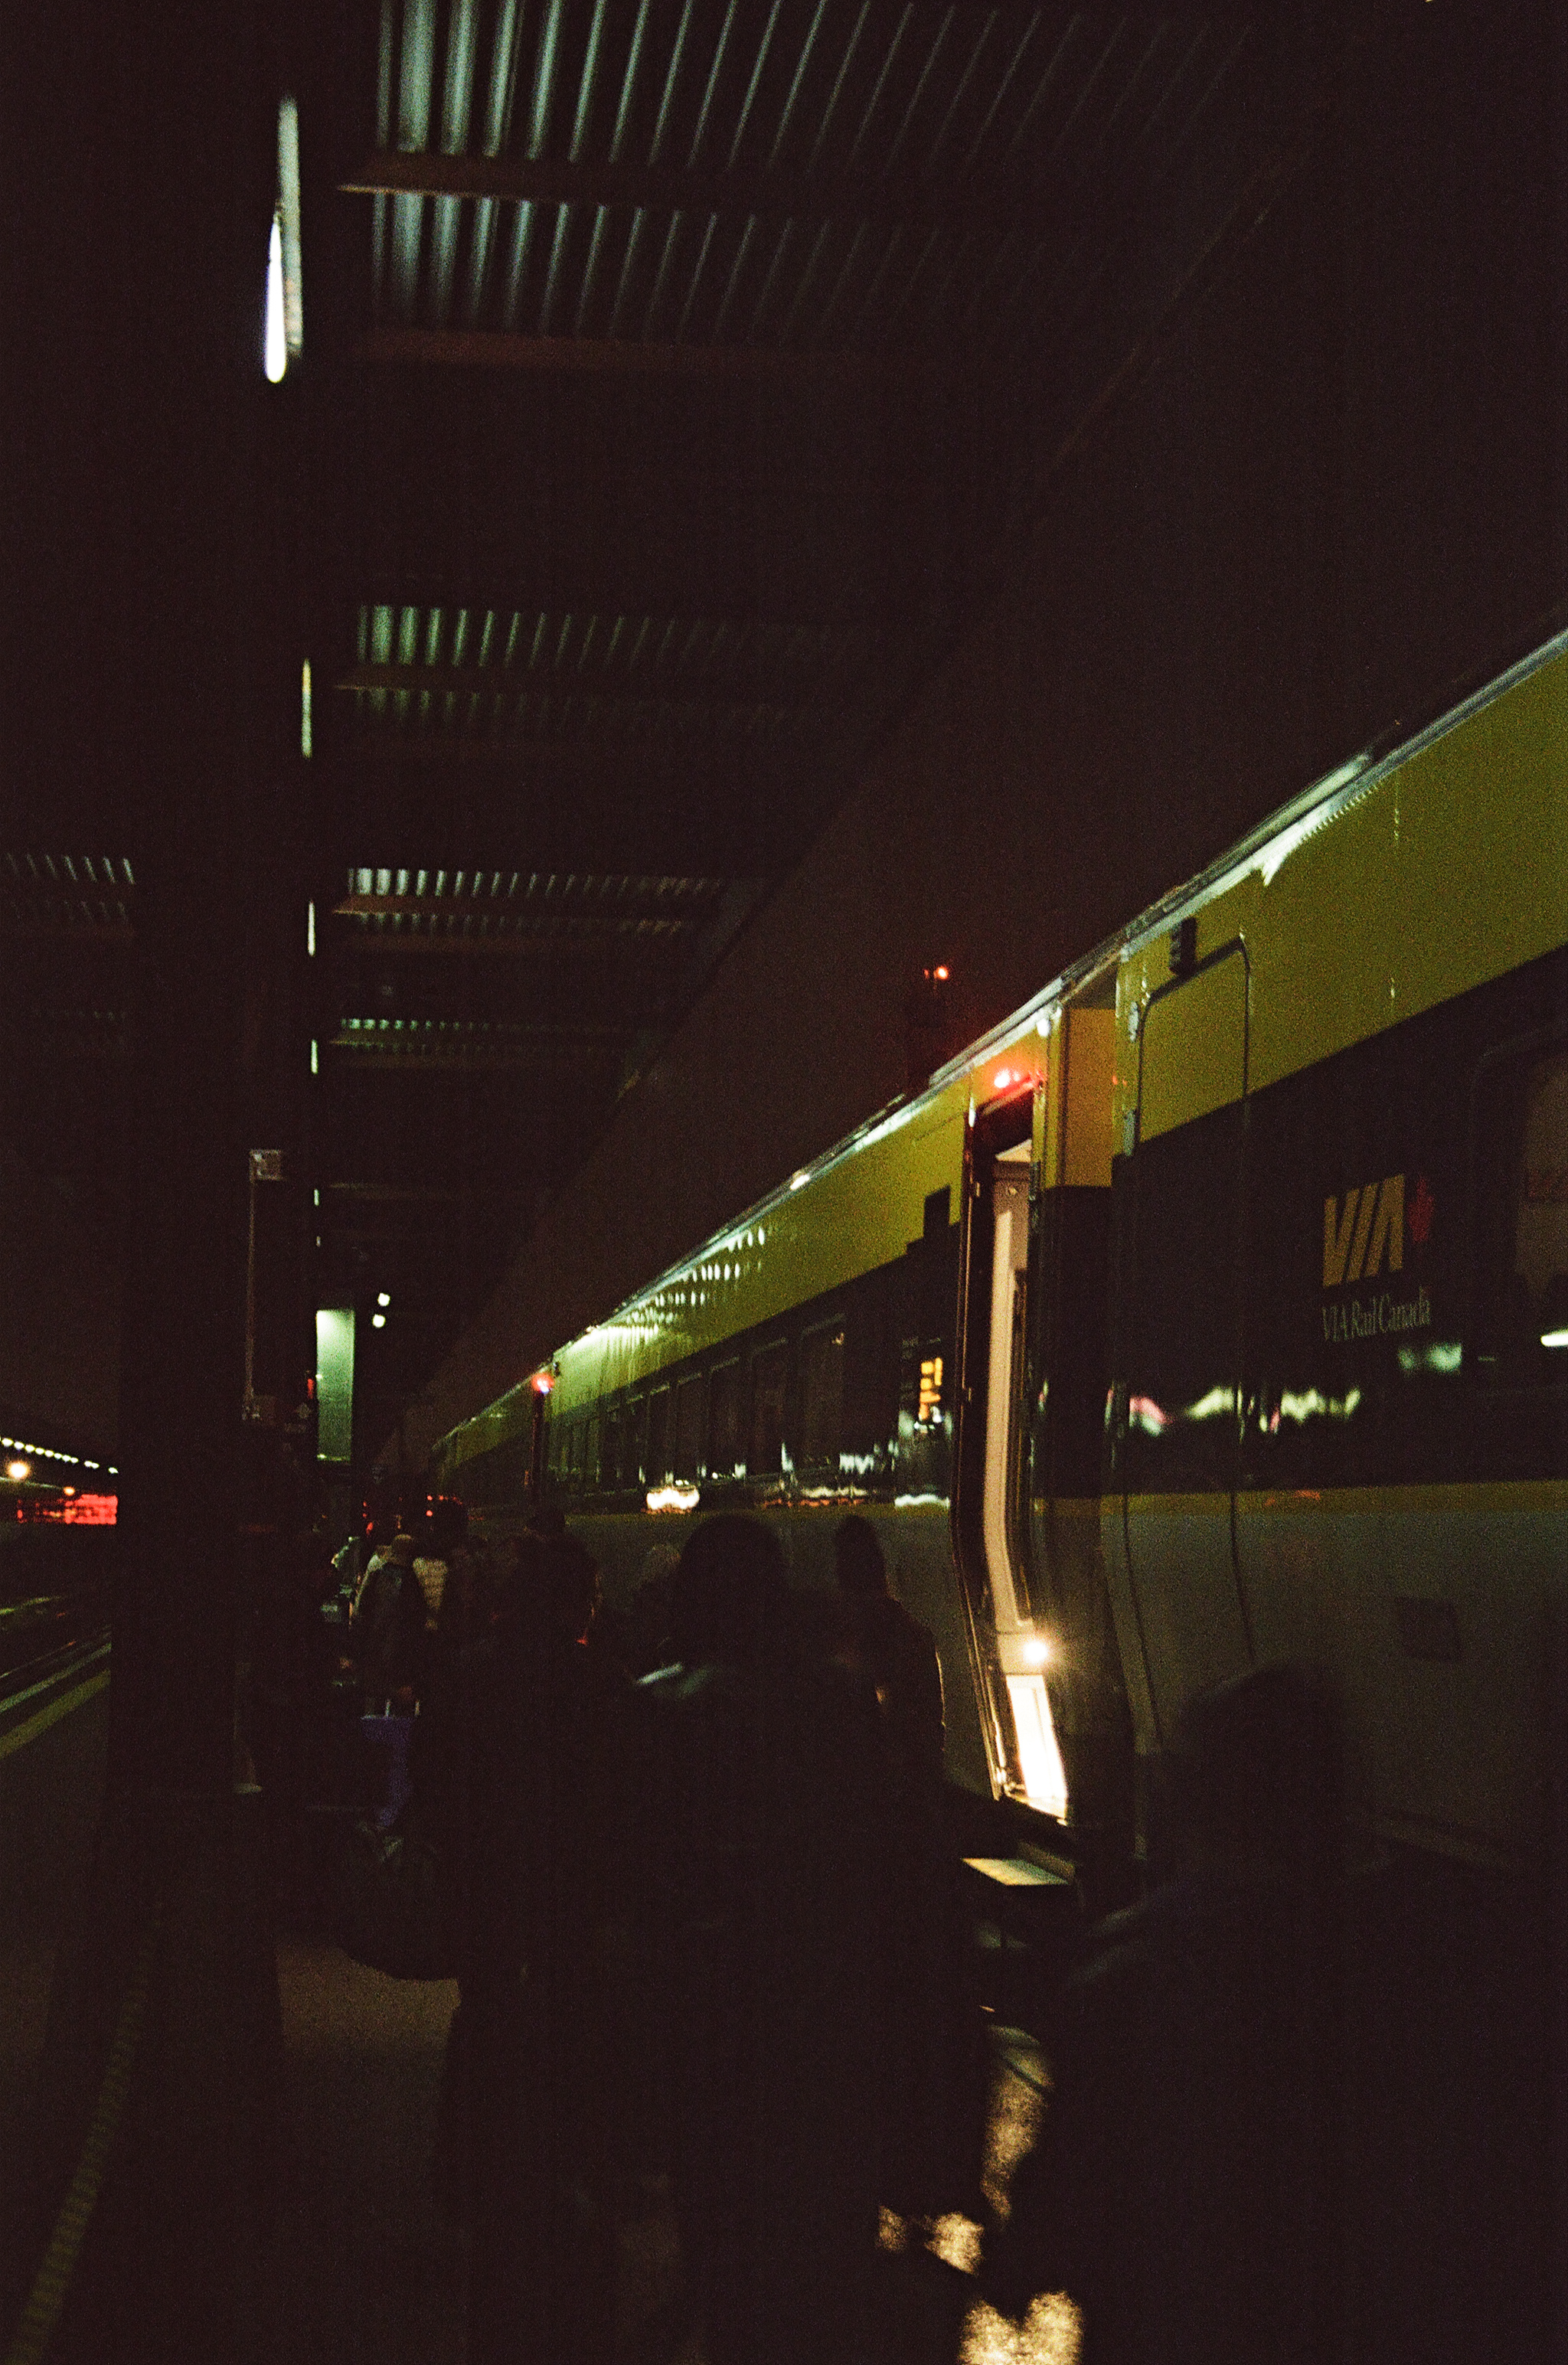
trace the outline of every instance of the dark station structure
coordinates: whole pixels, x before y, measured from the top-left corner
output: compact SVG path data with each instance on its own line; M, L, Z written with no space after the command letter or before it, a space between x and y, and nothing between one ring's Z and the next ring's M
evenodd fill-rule
M436 2224L423 2172L452 1991L350 1966L277 1885L244 1705L307 1547L422 1508L442 1441L866 1125L922 1094L1056 979L1115 1024L1089 958L1324 780L1411 744L1568 626L1568 14L1539 0L350 0L229 10L62 0L0 32L0 470L8 570L0 701L0 2354L6 2365L464 2358L464 2248ZM1542 1876L1423 1871L1390 1909L1411 1945L1371 1975L1406 2052L1349 2051L1338 2107L1365 2165L1305 2359L1551 2361L1568 2348L1568 1621L1560 1591L1540 1631ZM1011 2327L946 2301L886 2361L1079 2355L1069 2306ZM660 2285L648 2199L622 2250L615 2357L631 2359ZM1559 1391L1516 1470L1562 1551L1568 1436ZM1070 1891L1076 1851L1016 1816L956 1856L1039 1865ZM1032 1973L989 2002L1041 2097ZM998 1956L1060 1948L1014 1899L985 1925ZM302 1833L331 1785L301 1709L294 1776ZM1568 873L1568 839L1551 825L1501 863L1537 883ZM1487 897L1455 855L1445 923L1461 944ZM1466 1630L1415 1617L1406 1652L1459 1660ZM1563 1022L1561 937L1539 1039Z

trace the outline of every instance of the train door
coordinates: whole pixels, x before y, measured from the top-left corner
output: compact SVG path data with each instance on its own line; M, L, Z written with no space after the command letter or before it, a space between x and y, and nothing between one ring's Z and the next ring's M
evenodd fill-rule
M980 1114L969 1130L960 1272L959 1372L953 1510L954 1543L966 1594L992 1788L1059 1820L1067 1816L1068 1790L1043 1670L1050 1643L1036 1626L1030 1601L1024 1495L1034 1098L1027 1090Z
M1089 981L1073 1003L1049 1013L1030 1284L1031 1351L1026 1395L1030 1429L1026 1478L1029 1591L1050 1651L1044 1668L1072 1803L1073 1851L1081 1876L1101 1866L1113 1876L1133 1846L1133 1750L1124 1666L1140 1667L1136 1623L1128 1614L1119 1632L1107 1581L1103 1488L1106 1398L1110 1381L1109 1298L1115 1040L1114 971Z
M1143 1745L1166 1748L1181 1708L1201 1688L1248 1667L1252 1654L1234 1550L1242 1372L1243 1204L1249 971L1238 941L1195 961L1191 935L1180 927L1172 937L1172 975L1147 998L1137 1026L1138 1091L1136 1123L1115 1173L1116 1276L1114 1451L1126 1559L1154 1724Z

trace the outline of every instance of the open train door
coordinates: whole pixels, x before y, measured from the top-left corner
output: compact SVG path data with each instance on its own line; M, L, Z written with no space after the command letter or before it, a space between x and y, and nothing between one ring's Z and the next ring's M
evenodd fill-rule
M1014 1060L992 1080L997 1097L971 1114L967 1138L958 1328L959 1362L952 1509L954 1547L965 1593L992 1790L1061 1821L1068 1811L1067 1782L1044 1671L1051 1642L1035 1619L1028 1579L1028 1541L1025 1483L1026 1470L1031 1221L1039 1078Z
M1186 921L1171 933L1170 974L1137 1007L1137 1104L1114 1175L1115 1253L1114 1475L1154 1731L1139 1736L1144 1748L1167 1749L1181 1709L1202 1687L1248 1668L1253 1656L1236 1559L1234 1527L1241 1410L1245 1169L1249 978L1246 950L1238 939L1196 958L1194 924Z
M1026 1485L1029 1592L1050 1649L1045 1670L1071 1801L1072 1853L1081 1879L1100 1903L1120 1899L1122 1876L1134 1848L1133 1741L1125 1669L1129 1657L1137 1664L1136 1624L1125 1638L1118 1631L1106 1572L1103 1466L1110 1365L1109 1303L1115 1049L1114 968L1090 979L1039 1022L1045 1037L1044 1123L1036 1148L1030 1275L1031 1350L1027 1384L1030 1429Z

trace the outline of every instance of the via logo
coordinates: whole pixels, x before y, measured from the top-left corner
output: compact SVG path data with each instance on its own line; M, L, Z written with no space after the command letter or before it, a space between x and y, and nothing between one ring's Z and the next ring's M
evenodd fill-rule
M1376 1277L1382 1271L1385 1251L1390 1273L1403 1271L1406 1227L1417 1249L1425 1246L1432 1227L1436 1204L1425 1174L1419 1177L1407 1208L1404 1173L1346 1192L1342 1205L1331 1194L1324 1202L1323 1287L1327 1290Z
M1378 1275L1386 1249L1390 1272L1403 1270L1405 1230L1405 1179L1402 1173L1345 1193L1342 1209L1335 1195L1327 1196L1324 1205L1323 1287L1327 1290Z

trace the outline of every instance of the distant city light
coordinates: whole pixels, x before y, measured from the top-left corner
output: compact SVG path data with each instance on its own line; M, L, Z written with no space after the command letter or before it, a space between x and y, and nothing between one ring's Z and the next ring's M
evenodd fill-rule
M6 1474L12 1481L19 1483L24 1481L30 1475L31 1466L28 1462L18 1457L9 1461L6 1465Z
M314 957L316 950L316 935L315 906L313 901L308 903L307 946L308 957Z
M68 1503L63 1501L57 1515L63 1524L115 1526L118 1522L118 1496L111 1494L89 1494L73 1496Z
M377 1296L377 1306L383 1308L389 1307L391 1301L389 1294L386 1292L380 1292Z
M284 318L284 284L282 235L280 219L274 214L271 227L268 255L264 362L265 375L270 383L276 384L282 381L288 363Z
M317 1039L312 1038L310 1045L310 1073L314 1076L319 1074L319 1045Z
M311 667L308 659L302 663L301 691L301 755L308 759L312 754L312 707Z
M931 973L935 981L942 982L947 981L950 972L947 964L940 964L935 967Z
M1540 1334L1540 1344L1545 1348L1551 1350L1568 1349L1568 1326Z
M372 1315L372 1327L378 1329L386 1326L386 1317L385 1313L378 1311Z

